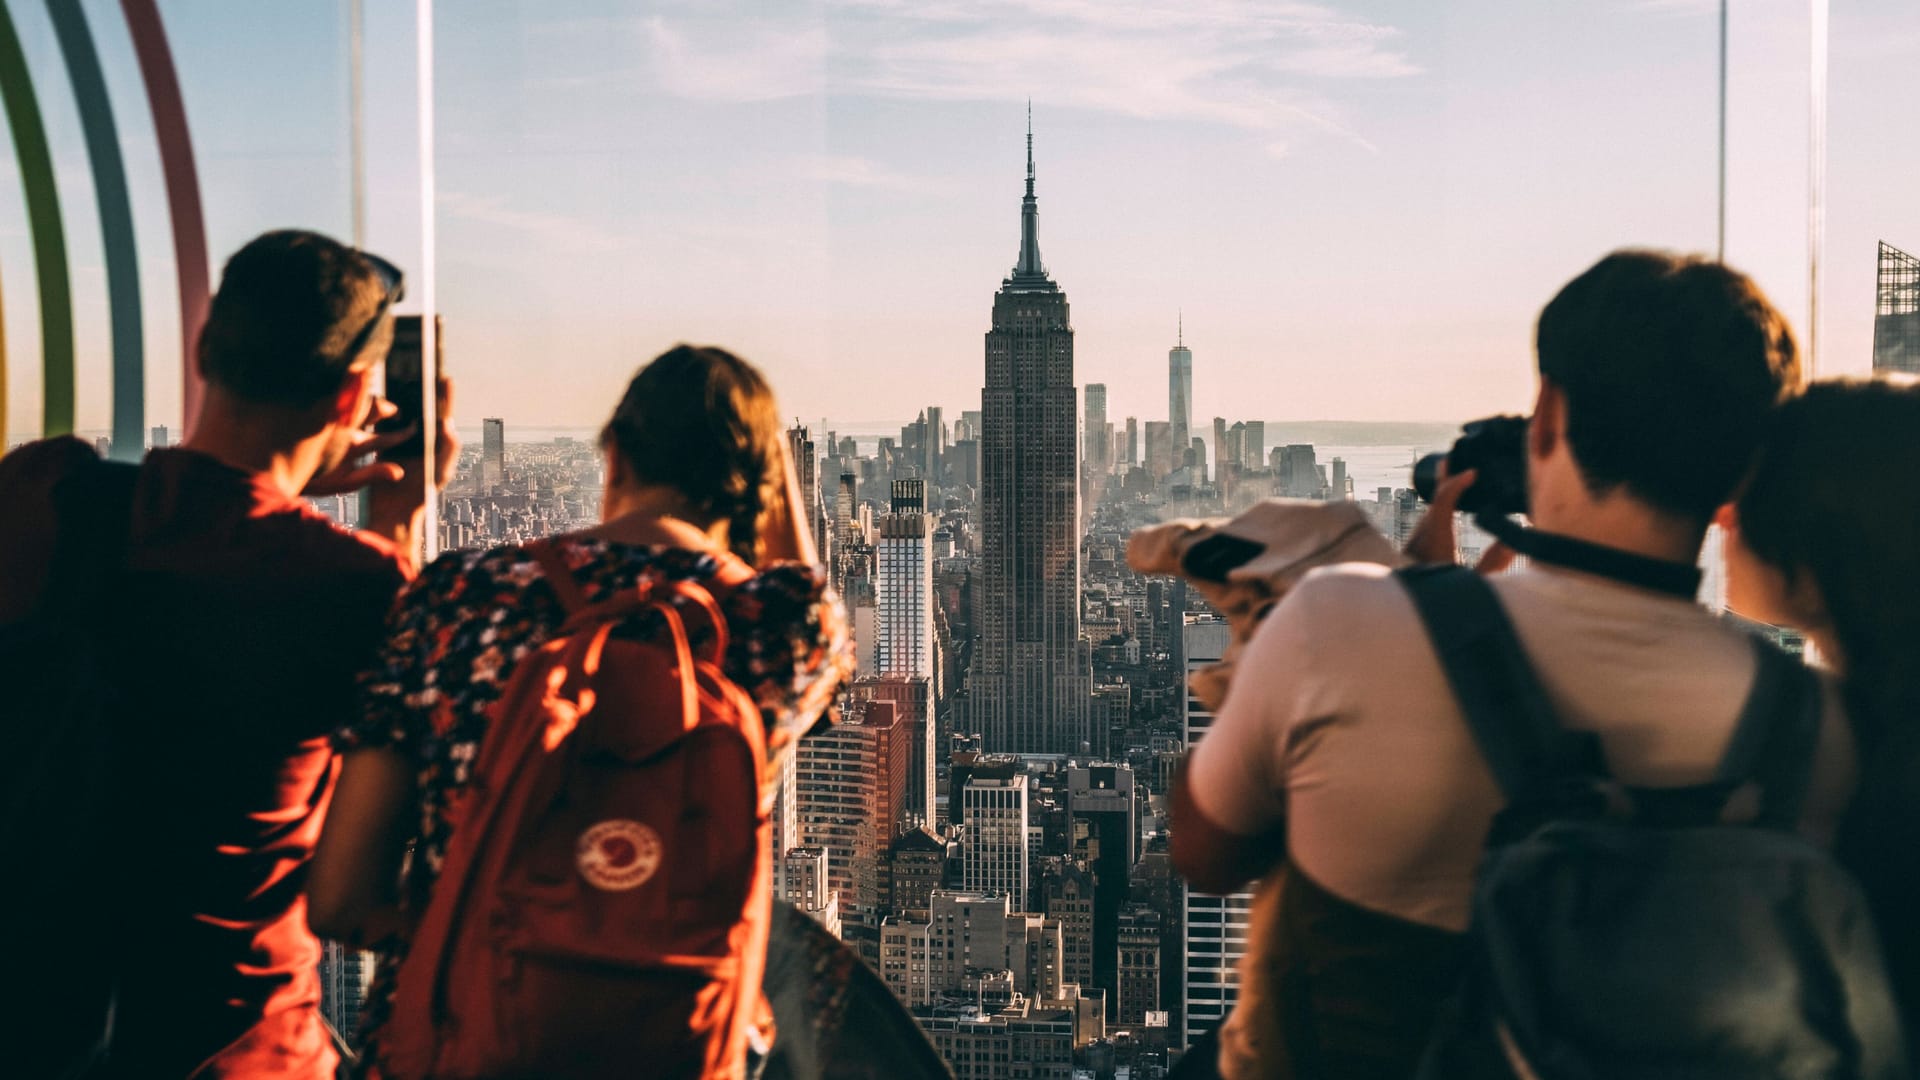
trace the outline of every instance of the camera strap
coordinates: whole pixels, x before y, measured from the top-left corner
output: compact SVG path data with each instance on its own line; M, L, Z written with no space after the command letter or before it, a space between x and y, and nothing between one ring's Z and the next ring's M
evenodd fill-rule
M1501 515L1481 514L1474 519L1478 526L1520 554L1533 560L1607 578L1632 586L1664 593L1690 601L1697 598L1703 575L1696 565L1653 558L1562 535L1529 528L1513 518Z

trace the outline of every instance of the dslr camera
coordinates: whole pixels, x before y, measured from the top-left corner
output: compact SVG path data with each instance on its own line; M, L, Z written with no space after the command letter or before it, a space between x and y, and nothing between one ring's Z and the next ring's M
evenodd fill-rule
M1527 417L1504 415L1469 422L1449 452L1430 454L1418 460L1413 468L1413 485L1422 501L1432 502L1444 462L1446 475L1456 475L1469 469L1477 470L1477 479L1463 495L1457 510L1470 515L1509 516L1528 512L1527 467Z

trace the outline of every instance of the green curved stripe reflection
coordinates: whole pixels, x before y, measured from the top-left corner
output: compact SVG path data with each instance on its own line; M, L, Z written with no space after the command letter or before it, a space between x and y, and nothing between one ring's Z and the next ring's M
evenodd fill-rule
M112 457L125 461L138 461L142 456L145 433L143 330L136 239L128 185L105 77L79 0L48 0L47 5L70 77L92 168L105 260L112 345Z
M0 89L21 173L35 255L43 348L43 436L70 434L74 428L75 385L74 364L74 329L66 250L50 151L23 49L9 10L0 2Z

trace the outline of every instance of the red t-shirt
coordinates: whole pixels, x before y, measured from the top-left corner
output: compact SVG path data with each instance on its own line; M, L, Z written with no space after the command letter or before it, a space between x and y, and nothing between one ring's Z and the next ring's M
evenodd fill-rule
M140 713L126 718L121 744L132 762L121 815L152 884L128 904L114 1052L133 1075L331 1077L337 1060L319 1020L318 943L307 927L303 877L330 797L335 768L327 734L350 716L355 674L375 657L386 611L408 574L394 546L370 535L348 533L265 480L197 452L175 448L149 454L136 484L124 587L101 617L111 662ZM30 616L45 580L54 542L51 494L61 479L94 458L91 447L63 437L23 446L0 461L0 624Z

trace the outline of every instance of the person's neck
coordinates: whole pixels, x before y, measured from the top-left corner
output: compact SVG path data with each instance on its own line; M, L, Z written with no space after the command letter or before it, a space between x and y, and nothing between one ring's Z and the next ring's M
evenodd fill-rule
M602 523L587 533L605 540L636 545L663 545L727 551L730 528L725 520L702 520L703 516L691 510L684 495L670 488L651 487L610 491L605 498Z
M281 425L262 421L260 408L246 409L223 393L209 392L201 416L182 447L214 458L229 466L265 478L271 486L292 498L300 494L320 468L326 436L324 432L290 440Z
M1533 522L1536 529L1657 560L1691 565L1697 563L1706 528L1686 523L1618 493L1573 505L1542 509Z

